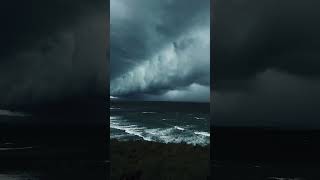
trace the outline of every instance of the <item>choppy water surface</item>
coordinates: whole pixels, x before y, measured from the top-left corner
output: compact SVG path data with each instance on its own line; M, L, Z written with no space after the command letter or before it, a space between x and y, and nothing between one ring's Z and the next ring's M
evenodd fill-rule
M122 140L142 140L169 143L184 143L196 145L205 145L209 144L210 137L209 128L209 113L197 112L180 112L172 110L169 112L161 111L161 106L158 110L154 111L147 110L148 108L131 107L118 105L111 105L110 109L111 117L110 115L111 138Z

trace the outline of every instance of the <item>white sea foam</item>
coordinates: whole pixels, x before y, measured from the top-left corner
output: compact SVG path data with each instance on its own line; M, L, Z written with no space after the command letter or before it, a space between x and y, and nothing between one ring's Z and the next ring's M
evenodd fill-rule
M173 120L175 119L167 118L162 118L162 121L168 121Z
M139 125L122 118L121 116L110 116L110 126L111 128L123 131L127 134L125 135L117 134L111 135L111 138L120 139L125 140L127 136L129 138L135 136L142 138L147 141L151 141L167 143L184 143L196 145L205 145L209 144L209 133L203 132L195 132L191 130L189 126L176 126L164 123L170 127L162 128L148 128L144 126Z
M127 124L127 122L121 119L122 118L119 116L111 116L110 119L110 128L121 130L127 133L128 134L140 137L147 141L142 135L143 129L144 129L143 127L139 127L136 125L131 124ZM120 120L125 122L122 123L119 122L116 120ZM110 137L113 138L113 136Z
M204 119L206 118L198 117L194 117L195 119L200 120Z
M206 132L201 132L195 131L194 134L199 135L210 137L210 133Z
M115 139L122 139L128 136L125 134L112 134L111 133L110 138Z
M149 140L147 139L145 139L144 135L143 137L142 134L143 133L142 130L144 128L140 128L133 126L124 126L112 124L111 123L110 127L116 129L124 131L129 134L137 136L143 138L145 140Z
M147 129L145 130L146 134L143 134L148 136L148 139L150 139L153 141L168 143L184 143L196 145L196 144L201 145L206 145L209 143L209 139L206 137L205 136L201 137L194 135L191 134L193 133L188 133L188 131L185 132L187 133L179 133L180 130L178 130L175 128L165 128L167 129L161 128L157 128L153 129Z
M181 127L177 126L174 126L174 128L179 130L184 131L185 129Z
M110 116L110 119L111 121L116 119L120 119L122 117L120 116Z

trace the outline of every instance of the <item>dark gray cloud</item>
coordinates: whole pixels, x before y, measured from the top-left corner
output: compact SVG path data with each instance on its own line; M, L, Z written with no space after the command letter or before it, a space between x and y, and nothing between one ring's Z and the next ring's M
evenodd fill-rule
M171 98L164 98L166 93L177 88L184 88L186 91L191 84L203 85L209 87L210 69L210 1L206 0L200 2L175 0L159 1L135 0L136 1L122 0L119 1L111 0L111 30L110 34L111 52L111 94L118 96L127 96L145 99L169 100ZM197 100L195 91L194 98L189 100ZM173 98L170 100L177 100L180 98Z
M251 83L254 88L248 91L213 91L213 113L212 120L214 125L241 126L258 126L295 128L299 127L300 128L304 127L308 128L319 127L319 122L320 114L318 110L320 106L320 96L318 93L320 89L320 79L307 79L294 75L278 72L274 70L268 70L257 75L255 79Z
M222 125L255 126L304 127L319 127L320 123L318 121L320 114L316 109L320 107L320 98L318 94L320 81L320 55L319 51L320 29L320 24L318 20L320 13L316 7L317 1L278 1L274 0L264 1L243 0L237 1L225 0L227 1L216 1L213 11L214 15L214 36L212 52L213 57L212 66L213 124Z
M314 2L308 1L304 2L298 1L283 1L279 2L274 0L268 1L259 1L245 0L237 2L228 0L226 1L217 1L214 10L215 18L214 35L214 43L215 49L213 55L214 59L213 64L215 76L212 78L217 79L217 88L220 88L220 79L244 79L255 76L257 73L262 72L269 68L273 68L290 73L308 76L319 75L318 68L320 64L318 60L319 55L318 51L319 45L317 41L320 37L319 33L320 25L318 18L320 14L316 8Z
M31 1L11 2L2 2L1 9L0 73L0 102L2 107L28 107L32 105L42 105L62 102L66 100L92 97L106 97L107 87L107 58L106 50L108 46L108 30L107 25L109 24L107 15L108 7L107 2L98 0L94 1L81 0L76 2L72 1L42 1L35 0Z

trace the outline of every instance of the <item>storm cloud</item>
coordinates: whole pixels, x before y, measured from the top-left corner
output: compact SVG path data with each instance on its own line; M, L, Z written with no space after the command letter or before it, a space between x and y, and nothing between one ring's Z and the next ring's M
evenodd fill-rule
M108 50L109 2L105 0L55 0L51 1L33 0L22 1L2 1L0 9L0 106L1 143L5 141L11 142L13 147L37 145L39 158L48 159L80 159L92 159L107 160L109 153L108 142L109 138L108 113L108 83ZM52 153L45 153L47 148L59 150ZM32 154L23 154L21 158L32 158ZM73 149L71 154L69 149Z
M106 97L107 87L107 56L106 52L108 39L107 39L109 19L107 18L108 4L104 1L91 1L81 0L76 3L73 1L54 1L46 2L35 0L34 1L8 2L3 2L1 7L0 78L0 99L1 107L8 108L38 106L65 101L67 99L78 99L91 97Z
M134 99L171 100L176 100L180 101L184 98L179 98L193 83L197 87L205 86L209 88L210 78L210 0L200 1L202 2L172 0L174 1L155 1L139 0L133 1L123 0L119 1L111 0L111 7L110 47L111 55L111 82L110 91L111 95ZM207 98L199 98L198 92L192 91L188 99L191 101L209 101L209 91L205 91ZM172 96L165 95L175 90L180 95Z
M225 0L227 1L216 1L213 11L214 16L213 25L214 37L212 42L213 46L211 50L212 56L212 95L213 105L212 124L219 126L262 126L288 128L307 127L320 127L320 115L318 109L320 105L319 87L320 81L320 56L319 52L320 24L318 20L320 14L316 7L317 2L311 1L254 1L250 0L236 1Z

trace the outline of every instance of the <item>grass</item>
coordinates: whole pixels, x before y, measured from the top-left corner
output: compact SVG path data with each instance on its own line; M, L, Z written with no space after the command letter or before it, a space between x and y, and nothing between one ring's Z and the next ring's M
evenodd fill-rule
M185 144L167 144L143 141L130 141L122 142L115 140L111 140L110 149L111 147L111 180L151 180L149 179L157 180L165 180L182 179L186 180L191 179L204 180L209 179L209 146L204 147Z

